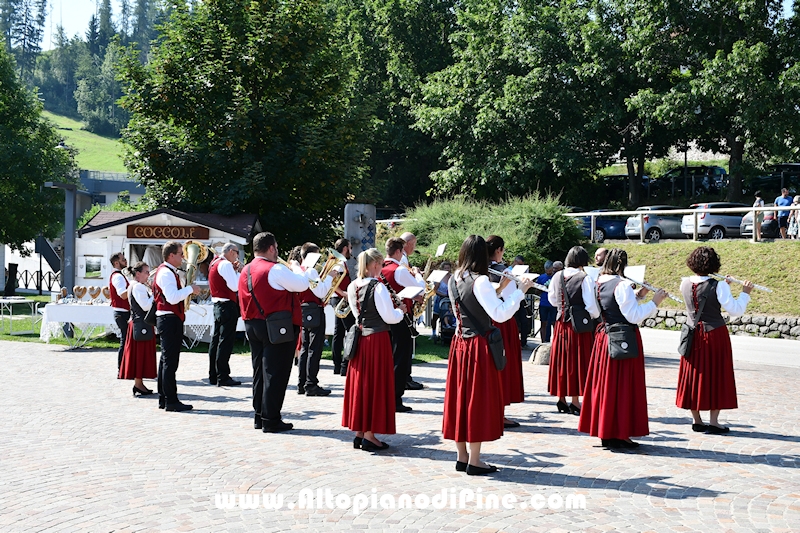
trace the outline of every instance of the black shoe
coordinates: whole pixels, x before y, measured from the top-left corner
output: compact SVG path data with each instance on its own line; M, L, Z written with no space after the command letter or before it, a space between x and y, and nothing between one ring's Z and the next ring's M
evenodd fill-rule
M707 433L712 434L725 434L730 432L730 428L726 427L722 427L709 424L707 427Z
M180 402L176 402L178 403L168 404L165 406L165 410L171 412L180 412L192 410L193 406L188 404L184 404Z
M362 445L363 439L362 437L357 437L356 435L353 440L353 445L354 449L360 449Z
M468 464L467 462L456 461L456 465L455 467L456 471L462 472L466 472Z
M138 395L143 396L153 394L153 391L148 389L138 389L134 384L133 389L133 396L136 397L138 393Z
M709 426L705 424L701 423L700 424L694 423L692 425L692 430L695 432L699 432L703 433L708 431Z
M217 381L217 386L221 387L226 386L230 387L231 386L237 386L241 385L241 382L233 379L229 377L225 379L218 382Z
M306 390L306 396L326 396L331 394L331 390L325 389L317 385L311 387Z
M333 371L334 375L340 375L341 373L341 368L334 367Z
M466 470L467 475L483 475L496 472L498 471L497 467L493 465L485 468L468 464Z
M580 408L571 403L570 403L568 407L570 413L574 415L580 415Z
M255 414L254 417L254 429L259 430L261 430L263 426L262 425L262 420L260 416L261 415Z
M298 385L297 388L297 394L300 395L304 395L306 391L305 392L305 387L302 385Z
M627 440L618 440L618 443L619 447L629 449L633 449L637 448L641 445L640 444L636 442Z
M559 413L570 413L569 408L567 403L560 400L557 403L557 408Z
M390 447L388 443L383 442L380 446L365 438L362 441L361 448L362 450L370 452L386 450Z
M269 426L265 425L262 429L263 433L275 433L287 431L293 429L293 424L280 421L277 423Z
M395 407L396 412L404 413L405 412L409 412L413 409L409 406L403 405L402 403L400 404L396 404L396 409Z
M212 385L212 386L217 384L217 380L216 377L209 377L209 384Z
M508 422L504 422L504 428L507 429L520 427L520 423L515 421L506 421Z
M165 405L163 403L159 403L158 408L161 409L165 409Z
M620 447L619 440L617 439L601 439L601 441L602 447L607 448L613 449L618 448Z
M422 390L424 387L424 385L420 383L410 379L406 382L406 390Z

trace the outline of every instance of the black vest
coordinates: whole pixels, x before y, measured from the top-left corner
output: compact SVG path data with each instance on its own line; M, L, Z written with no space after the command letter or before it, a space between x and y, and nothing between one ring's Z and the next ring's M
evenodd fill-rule
M358 300L360 311L360 318L362 325L362 335L365 336L384 331L389 331L390 327L382 318L379 313L375 304L374 290L370 295L372 297L367 302L368 287L372 284L377 285L378 281L371 281L368 284L361 287L357 287Z
M461 336L466 339L485 334L492 326L492 320L478 301L474 294L473 288L474 280L472 273L464 279L457 281L455 275L451 276L448 286L449 290L449 295L454 310L458 309L462 332ZM478 322L476 325L463 311L464 306L468 309L470 313ZM455 295L458 295L460 300L458 306L456 306Z
M585 305L582 294L582 283L587 274L582 272L578 272L565 281L564 272L562 269L560 278L557 283L555 279L551 283L556 284L555 291L560 303L557 310L557 320L561 320L563 304L562 300L563 296L561 287L564 287L569 305L572 307L581 307L585 308Z
M504 271L507 267L504 263L500 262L501 263L494 263L494 262L490 264L489 268L500 271ZM501 276L493 273L489 271L488 276L490 281L494 283L500 282L502 278Z
M707 280L698 284L694 284L690 280L686 279L681 283L681 293L687 306L687 313L691 322L692 323L702 322L706 332L726 325L722 313L721 306L716 294L717 280ZM696 310L703 298L707 298L702 313L698 321ZM693 297L693 290L696 285L697 303Z
M622 280L619 276L613 279L599 284L598 293L598 298L601 309L601 316L608 325L621 323L625 324L629 324L622 313L614 295L615 289Z

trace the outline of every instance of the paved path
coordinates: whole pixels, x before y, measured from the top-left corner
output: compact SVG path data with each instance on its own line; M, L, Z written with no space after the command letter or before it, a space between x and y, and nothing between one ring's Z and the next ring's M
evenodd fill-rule
M183 354L178 375L180 396L196 406L191 413L166 413L157 409L157 398L131 398L131 382L114 380L114 351L64 351L63 347L0 341L5 386L0 401L0 531L284 531L288 530L453 531L799 531L800 527L800 413L796 400L800 369L736 362L740 409L724 413L722 419L734 429L729 436L692 434L688 415L674 407L677 358L658 355L646 358L651 432L639 450L614 452L602 449L598 440L575 432L577 417L559 414L545 390L547 368L525 364L526 402L507 411L524 425L485 447L486 459L503 469L495 478L468 477L455 471L453 443L442 441L440 432L445 363L414 365L414 376L429 388L407 394L414 413L397 415L398 435L386 437L393 447L381 456L352 449L352 434L340 427L343 379L332 375L330 362L323 361L322 382L335 390L330 398L299 397L290 386L284 414L298 429L287 434L267 435L252 429L249 388L215 388L203 382L208 361L203 354ZM368 509L355 514L350 504L343 509L325 507L325 490L342 504L375 500L377 507L406 494L421 504L444 491L448 498L445 509ZM458 510L461 493L492 501L505 496L510 509L479 509L474 501ZM259 509L224 508L231 493L258 497ZM321 508L302 509L297 505L304 489L321 490ZM250 359L238 355L232 360L233 375L249 383ZM264 495L285 498L283 510L263 508ZM577 496L585 497L585 509L566 509L558 503ZM646 338L647 353L665 351Z

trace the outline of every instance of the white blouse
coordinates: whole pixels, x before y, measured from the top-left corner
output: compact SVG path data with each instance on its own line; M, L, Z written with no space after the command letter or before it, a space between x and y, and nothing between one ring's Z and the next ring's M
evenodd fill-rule
M132 295L136 302L145 313L152 307L153 301L153 297L147 286L134 280L131 283L130 289Z
M719 302L722 307L729 315L734 317L743 315L750 300L750 295L742 292L737 299L733 297L729 284L723 281L717 282L716 295ZM682 278L682 283L686 281L693 283L700 283L710 279L708 276L695 276L687 278Z
M524 297L522 291L517 288L515 283L509 283L514 289L510 291L503 291L503 301L497 295L494 287L486 275L477 276L473 284L473 291L477 300L491 319L498 323L505 322L512 318L519 308L521 302ZM460 274L463 280L470 273L462 271Z
M657 310L657 306L652 300L639 305L632 282L623 278L621 282L616 287L614 293L615 298L625 319L629 322L635 324L639 324L647 318L655 314ZM620 276L604 274L598 277L598 284L602 284Z
M383 321L389 324L396 324L404 319L404 315L402 311L394 307L392 299L386 286L379 281L375 286L374 293L374 302L377 310ZM349 284L347 291L347 296L351 311L356 321L359 315L356 297L356 287L363 287L376 278L358 278Z
M581 286L581 291L586 310L592 318L597 318L600 314L599 306L597 302L596 293L596 285L590 276L586 275L582 281ZM562 295L560 276L556 274L552 278L547 295L546 297L553 307L560 310ZM564 280L568 279L582 271L580 269L572 267L568 267L564 269Z

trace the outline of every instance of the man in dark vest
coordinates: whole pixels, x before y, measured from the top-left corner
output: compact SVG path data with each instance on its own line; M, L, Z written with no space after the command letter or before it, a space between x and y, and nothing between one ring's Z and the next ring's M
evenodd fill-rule
M299 368L299 376L297 392L309 396L327 396L332 392L320 386L317 377L325 339L326 325L323 300L330 288L332 272L324 279L320 279L314 268L310 268L306 271L311 280L316 280L317 284L300 294L301 310L303 316L302 341L298 364ZM308 253L319 253L319 248L315 243L307 242L301 247L301 257L304 261ZM307 318L316 315L318 318L316 325L309 325Z
M192 409L191 405L181 403L177 395L176 372L178 367L183 335L183 324L185 319L184 300L188 296L201 293L197 285L181 288L181 282L177 271L183 260L183 249L179 242L169 241L162 247L162 257L164 261L157 269L153 285L153 295L156 306L157 328L160 337L161 351L158 373L159 408L169 411L187 411Z
M228 243L223 246L221 255L216 257L211 261L208 273L208 279L214 310L214 330L209 349L209 382L218 386L237 386L242 383L231 378L229 362L236 336L236 329L239 317L238 292L239 273L241 269L238 246L233 243Z

